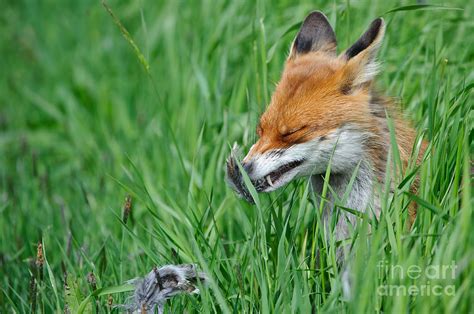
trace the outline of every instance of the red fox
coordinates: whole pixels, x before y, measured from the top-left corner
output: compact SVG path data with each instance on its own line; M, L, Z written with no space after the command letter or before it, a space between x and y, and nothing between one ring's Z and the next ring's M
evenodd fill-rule
M376 55L384 36L385 24L382 18L375 19L364 34L349 48L337 57L336 50L337 44L334 32L323 12L314 11L306 17L293 43L281 77L268 107L261 117L257 129L258 139L241 163L257 192L270 192L284 186L296 178L310 175L315 194L322 193L323 177L331 162L330 185L339 198L344 194L354 172L358 168L352 187L343 206L363 212L371 205L376 215L381 211L373 191L373 183L384 181L390 142L390 133L387 123L387 112L394 122L400 156L404 164L408 163L416 137L415 131L393 109L390 100L374 93L373 82L378 70ZM227 166L227 182L241 196L252 202L252 197L246 188L234 157L230 157ZM349 214L341 216L336 225L336 237L342 239L348 235L348 221L354 224L355 216ZM415 218L416 210L412 205L410 212L410 222ZM330 217L333 206L327 206L325 218ZM423 155L426 144L422 143L419 156Z

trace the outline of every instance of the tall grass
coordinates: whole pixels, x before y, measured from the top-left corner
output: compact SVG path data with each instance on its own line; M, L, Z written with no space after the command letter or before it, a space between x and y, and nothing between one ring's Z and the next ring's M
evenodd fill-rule
M209 276L209 286L198 296L178 297L165 307L167 312L357 312L471 312L474 293L472 210L472 89L474 85L473 4L455 0L441 7L414 6L408 1L245 1L108 1L109 13L99 1L21 1L2 4L0 46L0 312L29 312L34 304L37 312L58 312L67 303L76 309L95 289L120 286L129 279L147 274L155 265L194 263ZM386 187L378 187L383 194L381 219L373 222L364 216L347 241L351 246L352 299L343 294L343 273L337 268L335 257L337 244L321 225L320 210L307 180L300 180L280 191L260 196L257 207L240 200L224 185L224 163L234 140L248 147L254 142L256 121L266 104L277 81L297 24L312 9L325 11L336 29L340 51L356 40L372 19L398 7L385 15L388 29L380 56L384 66L378 85L390 95L400 98L407 116L430 142L428 153L420 168L413 164L405 175L391 174L398 186L391 194ZM431 279L425 274L416 279L402 278L383 270L379 265L397 265L405 270L412 266L449 265L453 260L457 267L454 277ZM385 296L377 291L381 285L455 285L455 295L425 296ZM101 313L114 310L106 305L124 303L127 294L119 287L90 299L99 301ZM419 203L419 213L411 232L406 230L408 200L412 199ZM132 205L127 221L122 220L124 200L130 194ZM407 191L417 174L421 180L417 196ZM95 288L87 277L91 272L95 278ZM93 312L96 306L84 304L84 309Z

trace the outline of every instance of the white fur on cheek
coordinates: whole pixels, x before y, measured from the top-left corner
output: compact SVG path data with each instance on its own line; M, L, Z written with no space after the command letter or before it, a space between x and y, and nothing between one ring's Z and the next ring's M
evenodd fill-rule
M353 169L364 156L364 143L369 135L350 125L346 125L326 135L326 139L322 140L320 138L316 138L310 141L292 146L285 153L285 155L297 156L298 159L305 159L305 163L299 168L298 176L308 176L314 174L321 174L325 172L332 157L331 168L333 172L339 173Z
M365 152L364 143L369 137L368 133L360 131L355 126L347 125L336 130L329 140L331 148L329 158L332 154L332 162L331 167L332 171L340 173L353 169L364 157ZM326 162L326 166L329 160Z

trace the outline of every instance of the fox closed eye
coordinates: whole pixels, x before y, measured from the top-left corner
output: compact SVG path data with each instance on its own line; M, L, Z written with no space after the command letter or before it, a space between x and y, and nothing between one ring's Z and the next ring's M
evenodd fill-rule
M288 131L281 132L280 137L284 140L289 138L289 137L298 133L300 133L303 135L304 135L308 129L308 127L309 126L305 125L304 126L291 129L287 130Z

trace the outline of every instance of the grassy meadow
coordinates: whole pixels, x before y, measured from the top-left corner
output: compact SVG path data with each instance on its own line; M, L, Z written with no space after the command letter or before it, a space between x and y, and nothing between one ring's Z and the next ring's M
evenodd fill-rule
M199 295L175 297L165 305L165 313L199 312L244 313L378 312L391 313L472 313L474 297L474 249L472 180L474 56L474 3L470 1L422 2L441 6L422 6L413 1L293 1L287 0L107 1L108 11L99 0L60 1L5 0L0 13L0 313L63 312L118 312L112 305L123 304L131 292L123 292L127 280L147 274L156 265L193 263L210 278ZM306 178L298 180L281 190L260 196L258 207L237 198L224 182L225 161L235 141L246 149L256 140L255 127L277 82L290 45L303 18L315 8L326 13L336 31L340 52L350 46L377 16L384 16L388 29L378 58L384 63L377 85L399 101L409 119L430 143L422 165L389 174L396 186L392 196L379 186L383 195L381 219L375 222L364 216L347 241L351 247L352 297L345 295L341 271L336 264L334 239L328 246L319 208ZM411 231L406 230L408 200L419 203L419 213ZM425 295L383 293L388 286L425 288ZM421 182L417 196L409 195L409 187L418 174ZM437 268L454 264L455 272L433 274ZM412 266L421 270L418 275L405 275ZM124 207L131 209L125 223L123 217ZM396 149L390 161L398 165ZM98 296L100 289L114 287ZM391 272L393 264L401 273Z

